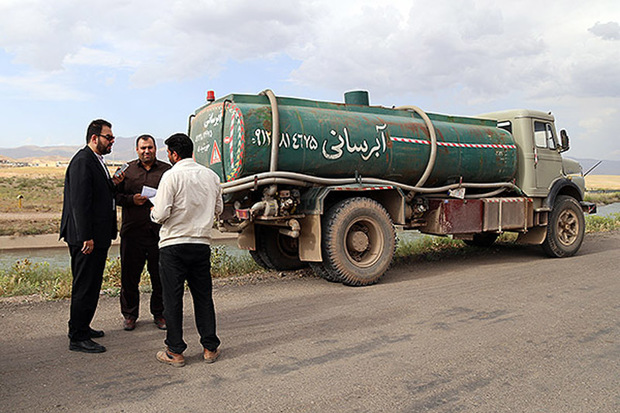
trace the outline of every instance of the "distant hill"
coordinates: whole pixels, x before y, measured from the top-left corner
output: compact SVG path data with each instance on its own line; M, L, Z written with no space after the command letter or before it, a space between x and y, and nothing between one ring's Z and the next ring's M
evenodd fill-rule
M0 148L0 155L17 160L22 160L28 158L52 158L55 160L60 160L72 157L75 152L81 147L77 146L57 146L41 147L33 145L28 145L15 148Z
M68 146L47 146L43 147L32 145L28 145L15 148L0 148L0 157L8 158L15 161L22 161L26 162L41 161L53 162L60 161L68 161L84 145ZM112 153L106 156L106 160L120 162L136 159L135 142L136 137L127 138L117 137L115 140ZM162 139L157 139L158 152L157 157L163 160L167 159L165 147Z
M589 173L592 175L620 175L620 161L601 160L603 161ZM580 163L583 169L584 173L586 172L595 165L599 162L599 160L591 159L584 159L570 158L574 159Z

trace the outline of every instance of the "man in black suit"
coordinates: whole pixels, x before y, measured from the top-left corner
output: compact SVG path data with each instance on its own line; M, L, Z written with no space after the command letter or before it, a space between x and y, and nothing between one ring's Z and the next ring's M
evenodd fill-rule
M74 155L67 169L65 178L63 208L60 235L68 245L71 257L71 267L73 278L70 311L69 328L70 350L91 353L105 352L106 348L91 339L104 336L104 332L92 329L90 325L96 311L108 250L111 244L111 240L116 238L117 232L116 210L114 201L115 185L121 182L125 176L121 174L112 178L105 165L103 155L110 153L115 138L112 133L111 124L105 120L99 119L91 122L87 130L86 139L87 145Z

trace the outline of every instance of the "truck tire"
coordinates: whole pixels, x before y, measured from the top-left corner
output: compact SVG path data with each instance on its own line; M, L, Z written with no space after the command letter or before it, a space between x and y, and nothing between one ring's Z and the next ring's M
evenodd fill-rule
M568 257L574 255L579 249L583 241L585 232L585 219L580 206L574 198L569 196L561 195L556 198L547 227L547 232L545 240L542 245L543 249L548 256L555 258Z
M333 274L329 270L325 268L324 264L321 262L309 262L310 266L314 273L318 276L330 282L340 283L344 281L338 277L337 274Z
M256 243L258 256L264 263L268 269L283 271L295 270L307 267L308 263L300 261L298 251L298 240L279 233L278 227L270 227L264 226L256 228L257 236Z
M488 232L474 234L472 240L463 240L466 245L471 246L482 248L487 248L491 246L495 242L499 235L498 233Z
M274 270L274 268L270 268L264 261L261 257L260 253L256 250L255 251L251 250L249 250L250 255L252 258L256 263L256 264L265 269L270 270Z
M357 197L344 200L331 207L325 216L322 230L323 234L322 243L323 264L330 277L336 280L341 280L345 285L356 286L362 286L376 283L389 267L394 254L396 243L393 223L387 211L377 202L368 198Z

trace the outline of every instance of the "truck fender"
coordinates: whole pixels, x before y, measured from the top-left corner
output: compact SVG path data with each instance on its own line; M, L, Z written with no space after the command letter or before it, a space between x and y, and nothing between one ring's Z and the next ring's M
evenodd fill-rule
M566 195L570 196L574 198L579 202L583 201L583 195L581 189L574 183L570 179L564 178L560 178L553 183L550 190L548 195L543 202L544 206L552 210L556 199L558 195Z
M306 214L304 218L300 219L301 228L299 241L299 252L301 261L319 262L323 260L321 252L321 217L331 205L345 198L364 196L372 199L378 202L386 209L392 220L396 225L405 223L405 195L400 189L391 186L361 185L353 185L331 186L311 189L302 194L302 204L299 212Z
M352 184L350 185L332 186L317 188L312 188L302 194L302 204L298 211L303 214L310 215L314 214L323 215L330 206L345 198L358 197L367 197L376 201L382 205L388 212L395 225L405 225L406 196L401 189L391 186L382 186L362 184Z

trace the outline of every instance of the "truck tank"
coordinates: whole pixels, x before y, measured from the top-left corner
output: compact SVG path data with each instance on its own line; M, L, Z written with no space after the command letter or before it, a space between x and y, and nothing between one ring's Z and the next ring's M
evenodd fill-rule
M420 115L412 111L368 105L363 92L354 92L346 104L280 97L276 99L279 118L279 148L277 154L277 170L292 172L327 178L376 177L414 186L425 173L425 187L440 186L462 181L472 183L508 182L515 178L517 163L517 149L511 133L497 127L494 121L475 118L428 114L436 135L436 157L429 176L426 170L431 154L432 141L428 126ZM262 95L231 94L203 106L190 117L189 134L195 144L195 159L218 173L222 182L229 182L257 174L270 171L273 109L269 97Z

